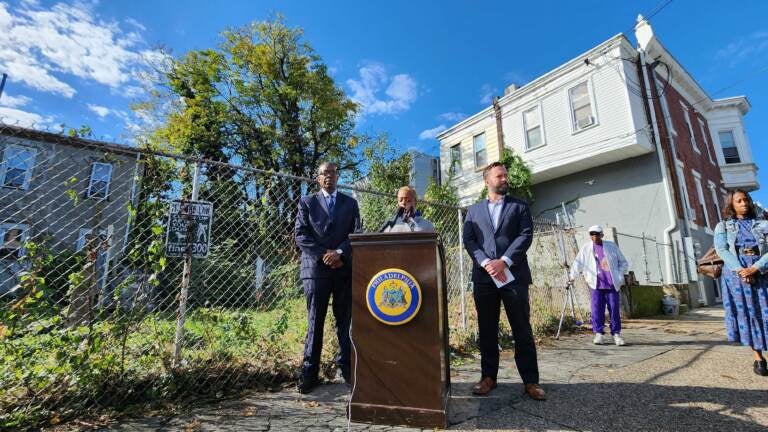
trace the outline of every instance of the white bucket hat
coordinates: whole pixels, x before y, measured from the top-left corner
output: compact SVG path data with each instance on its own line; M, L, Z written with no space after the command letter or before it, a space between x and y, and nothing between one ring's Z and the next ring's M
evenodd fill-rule
M587 232L589 233L592 232L596 232L603 233L603 229L602 226L598 225L594 225L589 227Z

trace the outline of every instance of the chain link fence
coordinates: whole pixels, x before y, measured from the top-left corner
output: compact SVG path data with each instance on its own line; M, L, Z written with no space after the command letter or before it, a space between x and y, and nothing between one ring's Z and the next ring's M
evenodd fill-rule
M299 278L298 252L293 237L298 198L317 189L313 179L266 172L242 166L136 149L5 125L0 127L0 241L0 429L59 423L73 417L124 409L133 404L159 403L199 395L216 397L286 385L294 380L299 367L306 328L306 307ZM471 262L460 240L465 209L438 203L419 202L423 215L435 225L445 246L452 350L471 351L475 345L476 323L470 280ZM555 330L560 315L566 278L562 264L575 256L576 244L572 231L546 221L535 221L535 240L529 254L535 281L531 293L532 322L538 335ZM210 232L188 232L199 241L211 240L207 258L168 258L164 253L169 202L194 195L200 200L212 203L213 215ZM377 230L397 208L394 191L381 192L342 185L341 191L358 199L365 231ZM332 325L326 325L323 371L329 378L336 372L332 356L337 347ZM589 305L585 286L576 291L579 306Z

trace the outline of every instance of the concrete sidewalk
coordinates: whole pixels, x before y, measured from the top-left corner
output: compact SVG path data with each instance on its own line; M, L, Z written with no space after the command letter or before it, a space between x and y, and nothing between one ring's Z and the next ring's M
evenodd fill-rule
M752 359L750 349L726 343L721 308L698 309L680 319L634 320L627 324L623 332L628 343L625 347L591 345L590 333L572 335L539 348L539 358L542 384L548 393L549 401L538 402L522 397L522 387L509 352L503 354L498 388L488 397L473 397L470 393L471 386L479 377L479 359L452 370L451 430L598 431L764 431L768 429L768 377L759 377L752 372ZM110 428L115 431L203 431L218 430L241 431L320 431L347 430L348 424L345 414L348 390L344 385L322 385L312 394L304 396L292 391L253 394L248 398L195 408L186 414L170 418L154 417L124 421ZM375 426L351 423L351 431L397 431L416 430L401 427Z

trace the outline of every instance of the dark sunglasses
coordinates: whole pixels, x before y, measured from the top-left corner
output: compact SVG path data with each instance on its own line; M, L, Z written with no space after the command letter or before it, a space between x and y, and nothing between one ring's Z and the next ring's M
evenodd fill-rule
M589 235L592 236L598 236L602 234L601 232L589 232Z

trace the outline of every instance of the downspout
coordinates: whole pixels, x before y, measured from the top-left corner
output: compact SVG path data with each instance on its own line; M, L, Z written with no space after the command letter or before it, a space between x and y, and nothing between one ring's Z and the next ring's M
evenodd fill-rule
M661 146L661 142L655 110L651 107L649 111L652 129L661 172L670 223L663 231L663 237L665 242L670 246L665 249L665 268L667 275L667 280L671 283L674 279L673 259L672 255L673 251L672 244L671 232L677 228L677 217L675 211L675 205L672 194L672 187L670 183L665 156ZM642 74L646 92L645 104L646 108L651 102L651 92L646 65L645 50L639 49L640 59L640 73Z
M497 96L493 98L493 107L497 133L498 155L499 162L503 156L504 142L504 138L502 126L502 113L501 108L499 104L499 97Z

